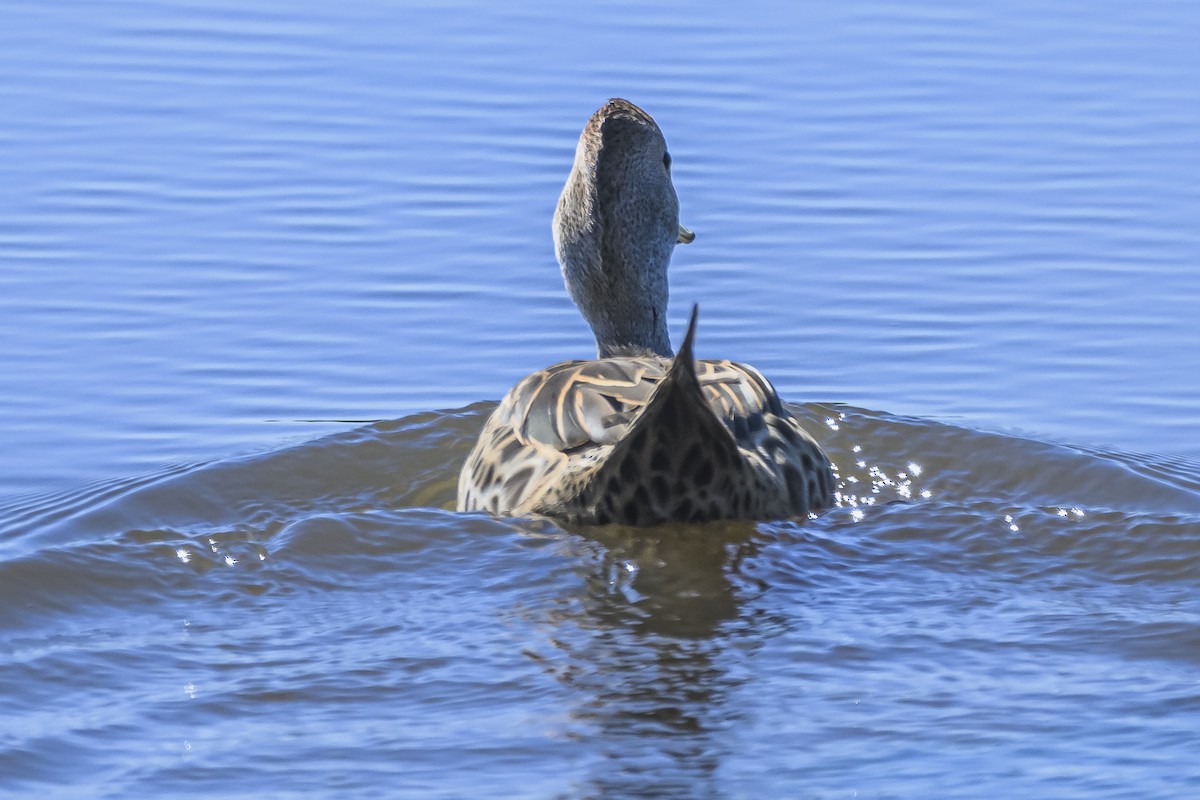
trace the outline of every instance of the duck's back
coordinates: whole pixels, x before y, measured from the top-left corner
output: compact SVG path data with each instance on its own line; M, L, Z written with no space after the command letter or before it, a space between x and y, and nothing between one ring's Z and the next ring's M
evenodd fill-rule
M779 518L802 515L830 504L834 488L830 465L822 450L783 406L773 387L755 368L728 361L692 361L689 346L675 360L654 356L635 356L560 363L529 376L512 389L490 417L459 478L459 510L485 510L502 515L537 513L588 523L651 524L668 521L702 521L725 518Z

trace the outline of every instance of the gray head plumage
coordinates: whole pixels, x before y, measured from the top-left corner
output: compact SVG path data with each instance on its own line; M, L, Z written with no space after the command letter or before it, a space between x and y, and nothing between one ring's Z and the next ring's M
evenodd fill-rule
M690 242L695 237L679 224L678 201L670 175L670 158L662 132L649 114L626 100L612 99L593 114L580 135L573 166L558 203L553 226L556 253L568 292L595 333L599 357L632 354L672 355L666 324L668 296L667 269L676 242Z

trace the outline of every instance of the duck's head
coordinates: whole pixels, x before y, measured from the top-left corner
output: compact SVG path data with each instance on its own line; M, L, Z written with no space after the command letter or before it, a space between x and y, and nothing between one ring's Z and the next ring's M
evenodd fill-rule
M568 292L595 333L599 358L628 354L672 355L667 331L668 267L675 244L692 242L695 235L680 225L678 200L671 178L671 160L663 134L648 113L624 99L611 99L591 116L580 136L572 169L558 202L553 225L556 253Z

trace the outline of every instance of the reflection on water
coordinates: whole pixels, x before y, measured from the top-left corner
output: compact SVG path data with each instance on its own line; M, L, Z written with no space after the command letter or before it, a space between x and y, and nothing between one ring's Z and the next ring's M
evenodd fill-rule
M737 661L738 564L754 551L754 526L713 524L700 533L681 527L646 532L619 528L578 532L591 554L582 560L587 569L581 603L564 603L571 613L553 615L544 624L549 635L546 653L538 657L577 697L570 714L585 724L600 743L600 762L588 778L589 790L603 796L659 797L686 794L704 796L714 793L720 757L726 746L721 735L737 717L730 703L730 690L740 682L730 661Z

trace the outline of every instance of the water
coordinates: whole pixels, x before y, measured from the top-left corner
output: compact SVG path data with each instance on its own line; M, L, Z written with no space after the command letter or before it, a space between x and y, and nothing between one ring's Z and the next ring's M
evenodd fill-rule
M1195 414L1200 376L1200 60L1194 56L1200 13L1184 3L908 3L700 9L688 5L266 4L141 2L4 4L0 42L0 742L0 796L25 797L1188 797L1200 787L1200 436ZM839 466L844 504L812 521L633 530L566 528L544 520L499 520L451 512L456 472L492 404L525 372L592 349L553 264L548 222L583 120L610 95L626 96L655 114L670 141L684 221L699 237L674 259L672 319L679 333L692 301L701 303L700 356L744 359L770 376Z

